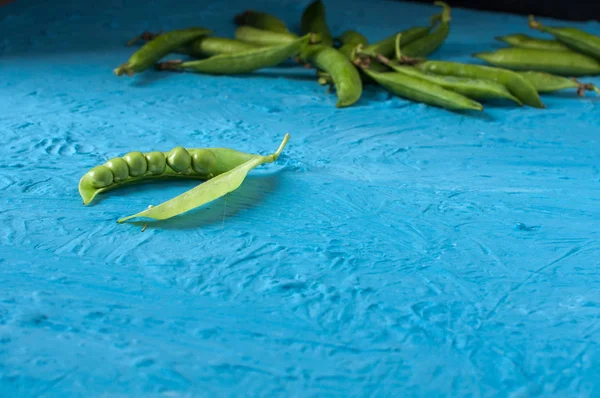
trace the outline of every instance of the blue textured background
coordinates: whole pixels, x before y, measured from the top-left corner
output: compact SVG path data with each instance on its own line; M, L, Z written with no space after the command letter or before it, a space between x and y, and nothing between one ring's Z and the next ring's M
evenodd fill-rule
M600 397L600 156L599 99L592 94L581 100L571 91L544 97L546 111L489 103L483 116L465 116L402 100L370 86L356 106L338 111L335 97L315 82L314 71L289 66L235 78L148 72L131 79L114 77L112 69L132 54L122 43L141 32L205 25L220 35L233 35L232 15L249 7L277 13L296 29L306 1L219 2L166 1L38 2L18 0L0 11L0 397L189 396L488 396ZM194 186L194 182L154 183L104 194L93 206L84 207L76 189L79 178L91 167L132 150L168 150L175 146L224 146L262 154L274 150L286 131L292 138L279 162L253 171L241 189L206 207L141 231L141 225L117 225L114 220L170 198ZM437 7L396 2L326 2L333 33L356 27L374 41L409 26L426 23ZM468 54L498 46L493 36L528 31L525 17L455 10L451 36L434 58L468 60ZM598 24L579 24L586 29L600 34Z

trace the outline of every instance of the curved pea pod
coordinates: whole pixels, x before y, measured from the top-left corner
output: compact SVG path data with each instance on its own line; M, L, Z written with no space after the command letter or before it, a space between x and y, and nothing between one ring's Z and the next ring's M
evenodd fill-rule
M511 94L505 86L489 80L476 79L451 76L442 76L429 74L421 71L413 66L401 65L395 62L391 62L387 65L391 67L394 71L425 80L438 85L444 88L458 93L475 100L502 99L506 99L512 101L521 106L522 102Z
M131 152L121 157L111 159L104 164L93 168L80 179L79 186L79 192L85 205L89 204L98 194L123 186L147 180L159 179L178 178L207 180L230 170L257 156L227 148L185 148L178 146L167 152L154 151L149 153Z
M164 70L182 70L196 73L217 74L241 74L279 65L287 59L296 54L310 43L313 35L307 35L290 43L277 46L267 47L263 47L253 50L229 54L218 55L205 59L185 62L177 61L172 61L156 65L158 68Z
M433 25L426 27L414 27L390 36L382 40L365 47L364 50L369 53L380 54L386 57L392 57L394 53L396 43L396 39L399 34L401 35L401 40L400 44L403 46L413 42L428 35L432 29Z
M334 83L338 100L335 106L339 108L350 106L359 100L362 94L362 81L359 72L349 59L340 52L332 47L324 45L305 46L300 56L304 60L330 75Z
M285 32L276 32L265 30L263 30L249 26L241 26L236 29L235 34L236 39L244 42L251 43L262 46L274 46L284 44L288 44L298 40L299 36L293 33Z
M496 37L496 40L503 42L513 47L524 48L539 49L559 51L571 51L568 47L561 43L555 40L542 39L536 38L523 34L514 34L498 37Z
M558 41L570 48L594 58L600 61L600 37L591 34L576 28L566 27L560 27L554 28L545 26L536 21L534 17L530 15L529 22L529 26L534 29L551 34Z
M389 91L399 96L410 100L451 110L470 110L483 111L483 106L477 102L470 99L462 95L446 89L434 83L397 72L374 72L368 69L364 69L365 73L374 79L379 84Z
M326 21L326 12L324 4L321 0L315 0L305 8L301 18L301 29L304 34L315 33L319 34L321 36L323 45L331 46L333 43L332 35Z
M489 80L502 84L516 97L525 104L537 108L545 108L536 89L523 77L515 72L505 69L487 66L468 64L446 61L424 61L415 66L425 72L441 75L464 77Z
M409 42L407 45L403 46L403 54L410 57L424 57L436 51L444 42L449 34L451 17L450 8L446 3L436 0L435 5L443 7L443 11L437 16L432 19L439 20L437 27L430 33L418 39Z
M270 14L251 10L247 10L242 13L235 16L234 21L235 24L242 26L246 25L260 29L276 32L286 33L289 31L285 23L280 19Z
M543 72L526 71L518 73L531 83L539 93L549 93L571 88L577 89L577 94L583 96L586 90L590 91L594 91L600 95L600 89L594 85L589 83L582 83L573 78L568 78Z
M150 41L146 43L130 57L128 61L113 70L118 77L124 74L130 76L143 71L154 65L158 61L165 56L197 38L208 35L211 31L200 26L181 30L176 30L162 34Z
M276 161L290 137L286 134L281 144L276 152L267 156L255 155L243 163L227 171L168 201L133 215L119 219L117 222L122 223L135 218L149 218L157 220L164 220L182 214L219 198L237 189L243 182L249 171L263 164Z
M495 66L520 71L538 71L567 76L578 76L595 75L600 74L600 61L586 55L574 52L535 49L513 48L505 48L492 52L487 52L474 54L473 56Z

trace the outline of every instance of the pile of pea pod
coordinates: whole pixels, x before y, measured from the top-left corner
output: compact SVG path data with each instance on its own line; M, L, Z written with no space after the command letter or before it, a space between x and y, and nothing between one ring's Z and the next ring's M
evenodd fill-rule
M537 108L545 108L539 94L574 88L580 96L587 90L600 91L594 85L579 82L573 77L600 73L600 38L570 28L554 29L544 27L531 18L530 27L555 35L556 41L546 41L513 36L501 38L514 47L495 52L475 55L495 66L429 60L425 58L441 47L450 33L451 9L446 3L437 0L434 4L441 7L441 11L432 17L428 25L411 27L372 44L358 31L347 31L334 38L327 23L326 10L322 0L315 0L304 9L300 21L300 32L292 32L281 19L268 13L248 10L236 16L233 22L238 26L233 38L215 37L209 29L196 27L162 33L145 32L127 44L141 40L145 43L129 60L114 70L116 75L132 75L153 67L159 70L221 75L241 74L279 65L292 58L304 66L316 68L319 83L330 87L337 95L337 108L352 106L361 98L364 84L375 84L402 98L455 111L483 111L482 102L489 100L508 100L519 106L525 105ZM185 60L158 61L170 54L183 54L191 59ZM532 48L536 42L540 46Z

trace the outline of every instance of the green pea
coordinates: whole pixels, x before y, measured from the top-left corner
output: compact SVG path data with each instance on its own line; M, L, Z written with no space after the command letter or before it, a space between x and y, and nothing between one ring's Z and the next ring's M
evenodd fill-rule
M292 43L299 38L296 34L288 32L283 33L259 29L249 26L239 26L235 32L235 39L241 41L251 43L262 46L273 46Z
M156 151L152 152L146 154L145 156L147 163L148 173L155 175L159 175L164 173L166 169L166 162L165 155L161 152Z
M104 165L100 165L95 167L88 172L87 177L89 181L91 186L95 188L103 188L108 186L113 183L113 175L111 171L108 167Z
M192 156L192 166L195 171L200 174L210 174L214 169L217 161L216 157L214 153L208 149L198 149L193 151Z
M186 149L180 146L179 146L172 149L169 153L167 160L168 165L176 172L183 172L189 169L192 160L190 155Z
M145 174L147 170L147 163L143 153L139 152L131 152L126 154L123 158L129 167L129 176L134 177Z
M525 48L542 49L560 51L570 51L569 47L555 40L534 38L530 36L523 34L513 34L505 36L497 37L496 36L496 40L501 41L513 47Z
M105 165L111 170L113 174L114 182L119 182L125 180L129 177L129 168L127 164L123 158L119 157L115 158L109 160Z

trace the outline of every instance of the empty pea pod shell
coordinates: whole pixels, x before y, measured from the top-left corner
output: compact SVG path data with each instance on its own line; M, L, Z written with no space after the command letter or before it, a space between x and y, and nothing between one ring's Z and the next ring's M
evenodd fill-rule
M206 59L185 62L177 61L168 62L157 65L157 68L164 70L180 70L198 73L217 74L237 74L248 73L259 69L276 66L297 53L309 44L313 35L307 35L290 43L271 47L263 47L256 49L237 53L217 55Z
M596 75L600 74L600 61L586 55L569 51L560 51L536 49L514 48L505 48L490 52L485 52L472 55L491 64L500 67L520 71L538 71L567 76L577 76Z
M234 19L234 23L238 25L245 25L254 27L260 29L276 32L287 33L288 29L285 23L280 19L270 14L262 12L250 10L246 10L245 12L237 15Z
M160 35L152 40L146 43L130 57L128 61L113 70L118 77L124 74L130 76L143 71L151 67L158 61L165 56L186 44L200 37L210 34L210 30L198 27L171 31Z
M174 198L163 203L133 215L121 218L117 222L122 223L135 218L149 218L157 220L165 220L194 209L221 197L237 189L243 182L249 171L265 163L272 163L277 159L285 146L289 138L289 134L286 134L281 144L276 152L268 156L256 155L240 165L217 176Z
M559 51L570 51L569 47L555 40L543 39L536 38L523 34L514 34L498 37L496 37L496 40L501 41L513 47L524 48L541 49Z

